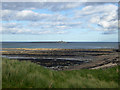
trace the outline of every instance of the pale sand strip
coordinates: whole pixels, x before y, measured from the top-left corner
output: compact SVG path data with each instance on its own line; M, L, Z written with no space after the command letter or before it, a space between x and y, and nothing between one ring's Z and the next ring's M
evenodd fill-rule
M95 69L106 68L116 66L118 65L115 63L110 63L100 66L92 68L89 69Z

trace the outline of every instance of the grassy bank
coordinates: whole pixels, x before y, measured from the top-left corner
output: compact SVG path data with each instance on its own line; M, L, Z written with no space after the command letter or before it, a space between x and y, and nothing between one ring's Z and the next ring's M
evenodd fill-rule
M2 84L3 88L117 88L118 86L118 67L111 68L103 70L102 69L94 70L88 70L86 69L82 70L64 71L55 71L47 69L41 66L34 63L32 63L28 61L21 61L4 59L2 61L3 65L2 78Z

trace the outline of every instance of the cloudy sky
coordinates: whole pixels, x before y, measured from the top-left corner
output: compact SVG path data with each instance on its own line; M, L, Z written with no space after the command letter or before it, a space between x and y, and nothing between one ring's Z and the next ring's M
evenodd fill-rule
M36 2L38 3L32 2L8 2L4 3L2 3L2 11L1 9L2 15L2 21L0 21L1 24L2 22L2 27L0 27L0 32L2 32L3 40L4 41L57 41L61 40L65 41L90 42L116 42L118 39L118 21L117 17L118 4L116 3L99 3L91 2L87 3L83 2L84 3L72 2Z

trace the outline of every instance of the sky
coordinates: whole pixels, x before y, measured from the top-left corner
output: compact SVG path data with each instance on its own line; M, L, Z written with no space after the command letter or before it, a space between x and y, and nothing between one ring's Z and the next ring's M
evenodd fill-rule
M1 13L2 11L2 20L0 20L0 23L2 23L2 27L0 27L0 31L2 36L2 41L21 41L25 42L34 41L59 41L80 42L117 42L118 40L118 14L117 16L118 4L116 3L112 3L82 2L3 2L2 5L2 10L0 10Z

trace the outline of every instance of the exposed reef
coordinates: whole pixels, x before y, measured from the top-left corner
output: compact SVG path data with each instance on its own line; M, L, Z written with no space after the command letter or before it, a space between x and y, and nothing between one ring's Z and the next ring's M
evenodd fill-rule
M87 69L91 69L106 68L110 67L115 66L118 64L118 54L119 50L115 49L60 49L42 48L3 48L1 52L2 52L2 57L6 57L10 59L16 59L21 61L26 60L30 60L32 62L39 64L48 68L50 68L56 70L70 70Z

